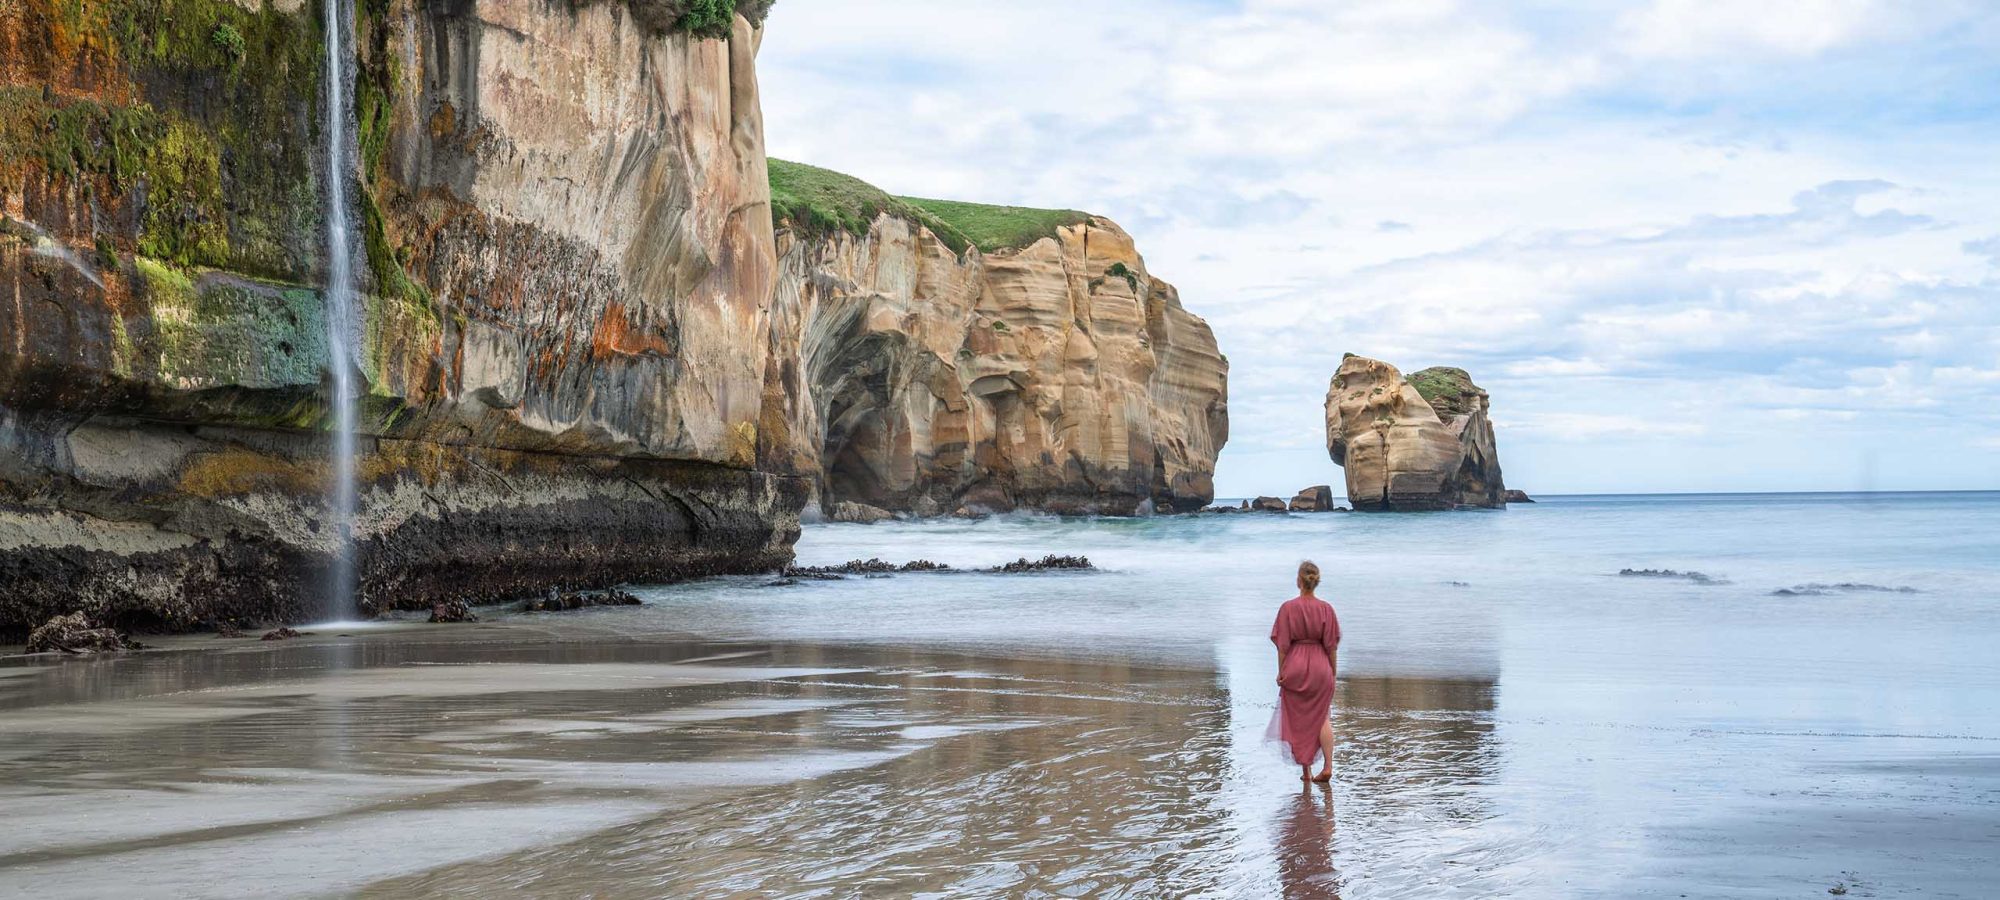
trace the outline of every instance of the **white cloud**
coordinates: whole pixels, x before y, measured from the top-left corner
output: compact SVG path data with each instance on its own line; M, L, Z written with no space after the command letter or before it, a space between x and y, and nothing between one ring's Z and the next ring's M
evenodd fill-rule
M1701 436L1706 430L1701 422L1664 420L1633 415L1593 413L1542 413L1504 421L1512 431L1564 441L1584 441L1611 438L1692 438Z
M1619 24L1626 50L1637 57L1653 59L1686 59L1745 53L1766 53L1791 57L1813 55L1879 33L1881 28L1895 21L1891 5L1870 0L1764 0L1755 4L1725 0L1656 0L1646 7L1628 14Z

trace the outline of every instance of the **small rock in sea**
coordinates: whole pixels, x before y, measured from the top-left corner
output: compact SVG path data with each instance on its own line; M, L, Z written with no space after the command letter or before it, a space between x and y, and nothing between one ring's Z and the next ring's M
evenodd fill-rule
M215 625L215 637L232 639L237 638L241 638L245 636L244 632L234 624L229 622L222 622Z
M642 605L642 601L634 595L616 587L598 591L564 591L552 588L542 597L529 599L523 603L523 610L529 612L560 612L600 606L627 606Z
M947 571L951 569L950 565L920 559L907 562L898 568L900 572Z
M115 629L98 625L82 612L54 617L31 632L25 651L29 653L60 652L77 655L135 649L144 649L142 645Z
M261 635L261 641L280 641L305 636L311 633L298 631L289 627L281 627Z
M1270 512L1286 512L1288 507L1285 501L1277 497L1259 496L1252 503L1251 508L1257 511Z
M1318 485L1305 488L1298 492L1290 502L1289 509L1294 512L1320 512L1331 511L1334 507L1333 496L1329 485Z
M1516 489L1508 489L1505 493L1504 498L1504 502L1511 504L1519 503L1526 504L1531 504L1536 502L1524 491Z
M992 568L988 571L1003 573L1018 573L1057 570L1086 570L1094 568L1087 558L1082 556L1070 556L1050 554L1038 560L1031 561L1024 557L1016 561Z
M765 583L761 586L769 588L795 586L801 582L795 578L783 577Z
M1453 580L1444 582L1447 586L1460 587L1470 587L1470 583L1462 581Z
M1726 580L1717 578L1697 571L1681 571L1666 569L1636 569L1626 568L1617 573L1621 576L1686 580L1694 584L1707 585L1715 585L1728 584Z
M479 621L466 602L458 600L437 603L432 606L429 622L434 624L447 623L470 623Z

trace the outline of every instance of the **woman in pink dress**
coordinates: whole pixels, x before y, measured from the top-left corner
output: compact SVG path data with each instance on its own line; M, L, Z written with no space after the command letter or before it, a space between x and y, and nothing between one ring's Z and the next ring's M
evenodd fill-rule
M1337 650L1341 632L1333 606L1314 595L1321 578L1320 569L1310 561L1300 563L1297 578L1300 595L1283 603L1278 612L1270 635L1278 653L1280 701L1273 731L1289 747L1293 760L1302 766L1301 779L1325 784L1331 779L1333 736L1330 721L1330 705L1334 694ZM1324 766L1316 776L1309 773L1315 755L1324 756Z

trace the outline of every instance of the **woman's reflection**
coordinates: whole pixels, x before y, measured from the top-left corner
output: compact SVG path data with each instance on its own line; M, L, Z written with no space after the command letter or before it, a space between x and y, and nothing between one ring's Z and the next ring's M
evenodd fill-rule
M1330 787L1323 785L1307 785L1292 799L1279 822L1278 869L1284 898L1339 898L1339 880L1332 858L1335 818L1334 803Z

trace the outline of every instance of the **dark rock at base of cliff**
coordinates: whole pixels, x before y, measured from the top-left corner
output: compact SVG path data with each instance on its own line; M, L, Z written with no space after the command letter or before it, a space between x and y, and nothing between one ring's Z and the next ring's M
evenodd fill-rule
M1296 494L1289 504L1289 510L1296 512L1325 512L1334 510L1333 495L1329 485L1318 485L1303 489Z
M1517 489L1506 489L1504 496L1505 502L1511 504L1518 503L1531 504L1536 502L1524 491Z
M1018 573L1063 570L1087 570L1095 568L1086 557L1051 554L1032 561L1024 557L1013 562L992 568L988 571L999 573Z
M1288 508L1287 502L1279 498L1267 496L1260 496L1251 501L1251 510L1266 512L1285 512Z
M587 591L564 591L551 589L545 596L530 599L524 602L522 608L526 612L561 612L601 606L633 606L642 605L642 601L632 594L617 587L603 590Z
M83 607L102 624L131 631L184 632L215 622L302 623L325 617L332 550L325 519L326 435L214 426L198 429L134 421L88 421L20 414L0 455L15 454L19 471L0 480L0 531L57 537L85 527L93 540L80 547L52 537L0 547L0 633L21 635L46 618ZM801 479L696 462L518 452L372 437L363 443L363 468L379 474L361 486L362 520L394 522L393 527L359 536L354 549L360 596L345 618L368 618L392 609L427 611L438 602L497 603L540 594L553 585L579 590L772 571L789 563L807 483ZM66 472L86 457L101 470L126 465L132 474L92 472L93 482Z
M433 604L428 621L433 624L462 623L473 623L479 621L477 615L473 613L469 605L460 599Z
M261 635L261 641L280 641L310 635L312 632L303 632L287 627L281 627Z
M143 649L142 645L115 629L100 625L81 612L54 617L35 629L29 636L25 652L32 653L59 652L78 655L102 652Z

